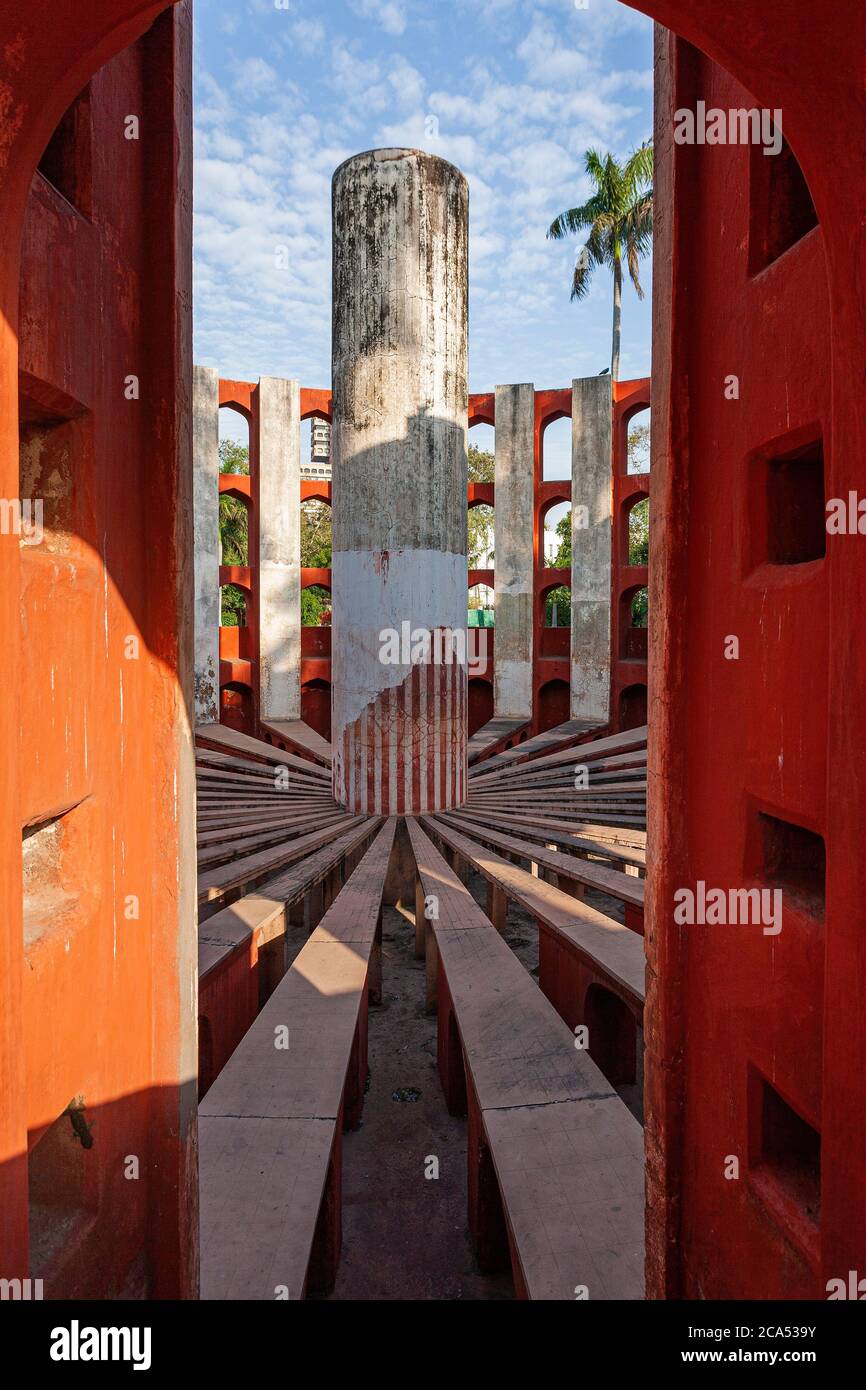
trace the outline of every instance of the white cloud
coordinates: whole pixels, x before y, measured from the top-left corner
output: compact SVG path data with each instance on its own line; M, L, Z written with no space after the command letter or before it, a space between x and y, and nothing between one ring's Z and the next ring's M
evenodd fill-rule
M323 46L326 41L326 31L324 25L317 20L302 17L291 26L291 34L295 44L306 53L312 53Z
M388 79L398 100L406 106L418 106L422 101L425 88L424 79L418 70L401 57L394 64L388 74Z
M361 16L372 19L380 24L386 33L396 36L402 35L406 28L407 20L404 6L396 0L350 0L352 8Z
M537 19L517 50L518 56L524 61L529 78L546 86L559 86L564 82L579 80L586 77L594 65L585 52L567 47L552 26L541 19Z
M577 12L567 0L460 0L410 9L411 0L346 0L347 6L372 23L366 31L331 20L344 7L294 4L286 22L274 24L270 0L227 48L213 19L210 64L202 65L207 42L198 43L196 88L195 315L197 358L230 376L297 375L307 384L327 384L330 330L330 183L334 169L349 155L377 144L419 146L449 159L466 173L470 185L471 357L472 389L487 389L494 380L534 380L542 387L564 385L573 375L600 370L609 357L610 277L597 274L589 299L576 310L567 300L577 238L564 245L548 243L544 234L554 214L588 196L582 153L593 145L623 153L649 132L649 23L639 44L619 42L625 28L634 30L630 12L606 0L590 0L590 12ZM635 374L647 368L641 340L622 359ZM275 246L286 247L287 268L275 265ZM438 119L438 133L428 134L431 114Z
M275 86L277 81L277 74L274 68L263 59L259 57L251 57L242 61L237 67L234 85L238 91L247 95L261 95Z

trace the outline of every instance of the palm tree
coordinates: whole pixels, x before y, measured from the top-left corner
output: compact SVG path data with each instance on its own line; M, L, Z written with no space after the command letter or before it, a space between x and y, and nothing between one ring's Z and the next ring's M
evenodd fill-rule
M639 298L645 297L639 278L640 259L649 250L652 234L653 195L652 187L653 151L652 142L644 142L622 166L609 152L603 159L595 149L585 153L585 169L596 190L584 205L562 212L550 226L546 237L557 240L587 228L589 235L576 260L570 299L581 299L587 294L594 268L608 266L613 272L614 291L611 375L616 381L619 371L621 324L622 265L624 255L631 279Z

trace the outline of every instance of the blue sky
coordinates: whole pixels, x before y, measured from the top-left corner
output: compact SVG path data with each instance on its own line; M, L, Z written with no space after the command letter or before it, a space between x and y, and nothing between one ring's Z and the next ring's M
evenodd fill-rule
M582 154L590 145L623 156L652 133L652 25L616 0L590 0L583 10L572 0L233 0L197 0L195 8L195 359L227 376L253 380L262 375L298 377L305 386L326 386L330 376L330 179L335 166L353 153L376 146L409 145L438 153L463 169L470 186L470 391L490 390L498 383L533 380L538 389L561 386L610 364L611 277L598 271L588 299L571 305L568 286L579 242L547 243L544 232L555 214L589 195ZM649 263L641 274L648 297L641 303L629 285L624 293L622 377L648 375L650 363Z

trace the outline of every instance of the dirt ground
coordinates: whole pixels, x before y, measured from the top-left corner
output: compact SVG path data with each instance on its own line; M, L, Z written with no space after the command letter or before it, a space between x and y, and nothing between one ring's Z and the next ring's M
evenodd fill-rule
M383 1002L369 1013L369 1082L361 1128L343 1137L343 1246L336 1286L330 1297L336 1300L504 1300L514 1298L511 1275L485 1276L477 1271L468 1236L466 1216L466 1121L447 1114L436 1070L436 1016L425 1014L425 963L414 958L414 925L402 909L385 908L383 923ZM529 915L510 905L505 939L527 970L537 979L538 955L537 927ZM587 901L621 920L617 904L599 895L587 895ZM483 907L486 884L474 874L468 886ZM438 1178L425 1176L435 1168L438 1164Z

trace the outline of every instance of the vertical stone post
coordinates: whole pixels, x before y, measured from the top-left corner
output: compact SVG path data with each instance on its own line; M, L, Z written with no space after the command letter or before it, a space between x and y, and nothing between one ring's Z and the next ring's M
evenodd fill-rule
M219 524L219 376L216 369L194 366L193 372L192 413L193 447L193 498L195 607L194 616L194 679L196 723L219 722L220 541Z
M495 396L495 560L494 564L495 620L494 714L506 718L531 718L532 712L534 453L534 388L532 384L497 386Z
M467 616L467 311L468 191L464 175L440 158L414 150L388 149L359 154L337 169L333 183L333 630L332 634L334 785L336 799L354 810L398 814L445 808L462 802L465 794L467 681L465 655Z
M600 724L608 723L610 699L610 669L612 514L612 389L609 375L574 380L572 388L572 616L571 639L571 718L588 718Z
M300 389L298 381L263 376L258 385L259 411L259 628L260 718L263 722L300 719L301 626L300 621Z

